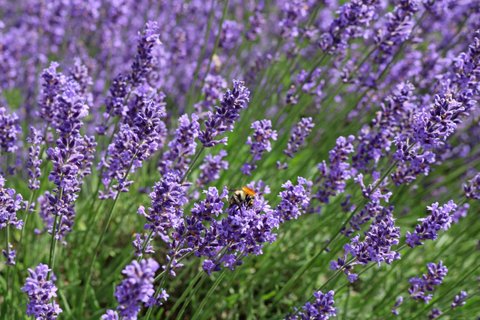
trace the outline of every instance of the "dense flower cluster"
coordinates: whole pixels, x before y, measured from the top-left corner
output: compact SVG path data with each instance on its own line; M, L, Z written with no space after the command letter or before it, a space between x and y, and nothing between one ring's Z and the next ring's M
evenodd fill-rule
M102 160L100 164L103 169L102 181L106 190L101 196L107 198L112 198L116 196L118 192L126 192L133 181L128 179L129 173L142 166L143 161L147 159L163 145L166 133L165 125L162 119L166 116L163 100L163 96L156 95L151 97L146 94L136 94L134 101L126 115L123 119L118 132L116 133L112 142L108 147L106 156Z
M468 181L468 183L464 185L464 188L465 196L470 199L480 200L480 173L479 173L475 175L475 177Z
M216 137L226 132L233 130L233 126L240 116L240 111L246 108L250 98L250 92L244 85L243 81L233 80L233 90L227 90L224 95L220 105L215 107L214 111L209 111L205 123L205 129L200 132L199 139L205 147L212 147L218 144L226 144L228 139L226 137L218 140L217 141Z
M130 264L126 266L122 273L125 278L117 287L115 291L115 296L118 302L117 312L122 319L137 319L137 315L142 305L149 305L154 294L154 287L153 285L155 273L159 269L159 265L154 259L146 259L139 262L135 260ZM115 319L115 311L109 310L106 315L104 315L102 319Z
M312 130L314 126L313 121L311 117L306 117L301 119L298 123L293 126L290 137L288 142L287 147L284 152L288 157L293 158L294 154L298 152L298 151L304 144L306 139Z
M274 231L279 225L279 221L275 213L264 199L260 197L256 197L252 206L248 207L244 205L231 205L226 211L226 215L219 220L212 223L206 233L205 238L214 240L211 243L215 244L215 249L210 252L215 253L225 251L225 254L218 259L214 259L215 256L210 256L203 264L204 270L208 273L219 270L221 265L233 270L237 265L241 264L243 256L251 254L258 255L262 253L263 244L275 241L276 237Z
M334 298L334 291L330 290L325 294L320 291L314 292L314 302L307 302L297 314L291 316L287 316L287 320L305 320L312 319L323 320L327 320L331 318L336 316L337 312L336 308L334 306L335 303Z
M375 41L379 49L378 56L375 58L379 61L383 61L394 53L395 47L409 38L414 24L411 17L419 10L419 1L415 0L407 0L405 1L398 1L393 11L386 14L386 22L382 27L376 31L375 37Z
M346 180L352 178L352 169L348 161L349 154L354 152L353 142L356 138L353 136L348 136L347 138L343 137L339 137L334 148L329 151L329 165L324 161L318 165L320 177L315 181L315 185L319 188L314 197L323 203L329 203L329 198L343 192L346 186Z
M40 264L34 269L28 269L29 275L26 280L25 284L21 289L28 295L29 301L27 305L27 315L32 316L39 320L55 320L62 311L55 299L57 296L57 288L54 283L56 279L52 273L51 275L51 270L46 264Z
M23 221L17 217L17 212L23 208L24 204L23 198L20 194L16 193L14 189L9 188L5 188L5 181L4 177L0 174L0 229L6 228L10 225L17 229L21 229L23 225Z
M242 172L247 175L251 175L251 172L256 168L256 164L262 157L265 152L270 152L272 148L271 147L271 141L277 140L277 131L272 129L272 125L270 120L260 120L252 123L251 127L254 131L253 135L248 137L247 143L250 147L250 152L252 156L252 160L242 166Z
M169 236L171 232L175 231L183 225L183 206L188 202L188 198L186 197L187 185L183 184L177 173L169 172L163 176L161 180L155 184L152 192L150 193L151 205L147 210L142 206L138 209L138 213L147 219L147 224L145 225L145 229L150 230L156 235L160 236L164 241L169 242L170 240Z
M432 205L427 207L429 214L427 218L418 219L422 222L415 227L415 231L413 233L407 232L406 237L406 243L411 247L422 245L422 240L436 240L438 233L441 229L446 230L450 228L452 221L452 215L457 209L457 205L451 200L441 207L438 203L433 203Z
M365 170L372 166L372 161L375 166L381 158L390 150L393 143L393 139L400 130L405 127L410 113L414 106L415 97L414 92L415 87L409 82L398 84L389 95L385 98L381 105L381 108L368 126L363 126L358 136L359 143L356 149L357 151L353 157L353 166L359 170Z
M9 114L6 108L0 106L0 150L4 152L14 152L18 149L17 142L18 136L20 132L19 118L15 113Z
M358 275L352 272L352 267L357 264L365 265L371 262L379 264L383 262L390 264L395 260L400 259L400 254L391 248L399 243L400 233L400 228L395 226L395 222L393 216L393 207L389 207L381 210L375 218L370 227L365 233L364 241L360 241L360 236L358 235L352 238L350 243L344 246L345 253L343 257L331 262L331 268L334 270L342 269L347 274L349 281L353 282L357 280ZM346 263L349 254L353 257L353 262Z
M198 137L199 129L198 117L193 113L191 121L186 114L179 118L179 124L174 137L168 144L168 150L164 153L161 161L159 167L161 173L165 174L170 171L175 171L178 175L183 176L186 172L189 166L191 159L189 158L195 154L196 146L195 139Z
M307 180L302 177L298 177L298 183L299 184L295 185L290 181L285 182L282 186L284 190L280 192L281 201L275 210L278 217L280 221L296 219L304 213L308 208L310 204L310 198L311 194L312 182Z
M426 304L432 299L433 295L430 293L434 291L436 286L439 286L442 282L448 271L447 267L443 265L442 260L438 263L428 263L427 268L428 274L423 274L421 278L415 277L411 278L409 281L410 284L409 293L412 299L417 300L423 300Z
M478 71L480 67L480 30L474 33L474 39L470 44L467 51L460 54L453 60L449 70L443 74L438 75L440 92L436 94L432 104L421 108L410 116L412 124L410 130L396 138L397 149L395 156L400 163L393 176L397 184L408 183L414 180L416 175L420 173L428 174L430 166L436 161L435 150L445 146L445 142L456 130L463 120L476 105L476 101L474 97L478 91L478 85L480 78Z
M229 162L223 159L227 156L227 152L225 150L221 150L217 155L212 155L210 154L206 156L200 168L201 171L198 178L197 183L200 186L205 186L214 181L218 179L222 170L227 170L229 166Z
M348 42L351 38L359 37L362 35L363 27L368 25L375 16L375 8L380 2L376 0L352 0L339 8L338 12L338 16L330 25L328 31L323 34L320 38L319 44L322 50L331 54L339 53L343 53L346 49Z
M49 68L43 71L42 116L57 133L59 137L56 141L56 146L46 149L47 158L52 162L53 166L48 179L56 185L54 190L45 194L47 201L43 215L48 231L55 234L56 239L63 239L72 229L74 223L75 211L74 204L77 199L83 177L90 172L96 145L94 138L81 135L81 129L83 125L82 119L86 117L89 109L86 98L80 84L71 76L66 76L56 71L58 64L53 62ZM49 217L57 216L59 220L54 231Z

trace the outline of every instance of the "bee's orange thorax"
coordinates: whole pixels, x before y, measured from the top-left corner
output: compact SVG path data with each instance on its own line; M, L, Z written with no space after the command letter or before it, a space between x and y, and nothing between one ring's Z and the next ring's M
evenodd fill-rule
M245 186L243 186L242 189L242 191L246 193L247 195L251 196L255 196L256 194L257 193L253 190Z

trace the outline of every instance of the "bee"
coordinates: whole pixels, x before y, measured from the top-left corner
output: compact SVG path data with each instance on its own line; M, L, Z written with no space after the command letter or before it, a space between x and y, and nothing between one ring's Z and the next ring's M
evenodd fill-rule
M235 190L229 200L229 204L231 208L234 204L235 205L239 206L244 205L247 207L249 207L253 206L253 202L256 194L256 192L250 188L244 186L239 190Z

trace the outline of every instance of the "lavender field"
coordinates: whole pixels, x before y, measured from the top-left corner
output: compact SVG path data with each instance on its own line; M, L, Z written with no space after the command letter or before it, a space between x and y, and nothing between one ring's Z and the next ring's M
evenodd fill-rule
M245 0L0 0L0 263L0 319L94 319L111 320L186 319L191 320L326 319L480 319L480 0Z

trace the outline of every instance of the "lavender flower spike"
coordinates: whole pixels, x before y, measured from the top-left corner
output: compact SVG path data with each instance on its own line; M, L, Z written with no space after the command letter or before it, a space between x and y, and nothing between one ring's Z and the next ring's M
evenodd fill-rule
M159 265L154 259L148 259L138 262L135 260L125 268L121 273L126 277L117 287L115 291L115 296L119 304L117 309L122 319L137 319L137 315L140 310L142 304L147 305L154 294L154 287L153 285L155 273L159 269ZM107 319L116 319L112 312L107 312Z
M320 177L316 182L319 189L316 193L315 197L322 203L329 203L329 198L343 192L346 186L346 180L352 178L352 170L348 160L348 155L354 152L353 142L355 138L352 134L346 138L341 136L337 139L335 147L329 152L329 165L324 161L317 166L320 172Z
M163 176L160 182L156 183L153 190L150 194L151 202L151 207L147 210L143 207L139 208L138 213L146 218L148 222L145 226L145 229L154 231L155 235L159 235L165 242L169 243L169 232L178 228L183 225L183 211L182 207L189 201L186 196L187 186L180 182L180 177L172 172L170 172Z
M464 189L465 195L468 199L480 200L480 173L477 173L474 178L468 181L468 183L464 185Z
M229 165L228 161L223 158L227 156L227 152L225 150L221 150L218 154L214 156L210 154L205 157L204 162L200 167L201 172L200 173L197 183L200 186L205 186L212 182L220 178L220 171L228 169Z
M252 161L244 164L242 168L242 172L247 175L250 175L252 170L256 168L256 163L261 159L263 154L271 151L271 144L270 140L277 140L277 131L272 129L272 125L270 120L261 120L253 122L251 128L255 130L253 136L249 137L248 136L247 145L250 145L250 152L252 155Z
M314 126L314 124L311 117L302 118L292 129L291 135L288 142L287 147L284 152L288 157L293 158L294 154L298 152L298 151L302 146L305 142L305 140L308 136L312 130Z
M41 175L40 164L41 166L42 161L40 158L40 150L43 143L43 138L39 130L38 130L31 126L30 130L30 134L27 140L30 144L28 151L28 156L27 163L29 178L29 189L34 190L39 189L40 185L39 179Z
M196 114L192 114L192 120L189 119L188 115L184 114L179 119L179 125L175 132L175 138L170 141L168 145L168 149L164 154L159 166L160 171L163 175L171 170L175 170L179 175L183 176L186 172L189 166L191 159L189 158L195 154L196 146L195 140L198 136L199 128L198 118Z
M428 294L428 292L433 292L435 287L441 284L448 271L447 267L444 266L441 260L438 264L432 263L427 264L428 274L423 274L421 278L415 277L410 279L409 281L411 285L409 289L410 296L415 300L422 300L427 304L432 298L432 294Z
M457 295L455 296L451 306L452 309L465 305L466 302L464 301L467 299L468 295L466 291L462 291Z
M18 194L12 189L4 187L5 183L5 179L0 174L0 230L7 227L11 225L17 229L21 229L23 226L23 221L17 218L17 211L21 209L24 204L22 196Z
M383 262L390 264L394 261L400 259L400 254L392 249L393 245L398 245L400 236L400 228L395 226L395 222L392 214L393 206L388 208L383 208L378 214L368 230L365 234L365 239L362 241L359 240L359 235L355 236L350 243L344 246L345 252L344 257L331 262L331 268L337 270L345 266L344 272L351 283L357 280L357 275L350 272L352 266L358 264L365 265L371 262L379 264ZM346 265L348 254L355 258L354 262Z
M303 213L308 207L310 203L310 198L312 183L313 182L309 181L302 177L298 177L298 184L294 186L290 180L286 182L281 186L284 190L280 193L281 201L275 211L280 221L296 219L303 214Z
M406 237L406 242L411 248L424 244L420 241L429 239L432 240L436 240L438 231L442 229L447 231L450 227L452 222L452 214L456 212L457 205L451 200L446 204L440 207L438 203L434 203L430 206L426 208L430 213L427 218L419 219L422 223L415 227L415 231L413 233L407 232Z
M235 123L239 118L241 110L247 108L250 96L250 92L244 85L244 81L233 80L233 90L227 90L224 95L220 106L216 106L214 111L209 113L206 121L205 122L205 129L199 134L199 139L205 147L212 147L218 144L227 144L227 137L217 140L217 136L229 131L232 131Z
M334 291L331 290L325 294L319 291L313 293L315 299L314 303L308 302L302 307L302 311L292 316L287 316L286 319L291 320L300 320L298 319L307 320L311 319L320 320L327 320L331 317L336 317L336 309L334 306Z
M29 275L26 280L25 284L22 288L22 291L27 293L29 300L26 312L28 316L32 316L39 320L55 320L62 310L54 299L57 295L57 289L54 283L55 277L52 273L50 281L48 279L48 275L50 268L44 264L40 264L33 270L28 268Z
M17 142L17 137L21 131L19 123L19 118L15 113L9 114L5 107L0 107L0 151L7 152L14 152L18 149Z
M107 312L103 315L101 316L101 320L119 320L119 317L117 312L113 310L107 310Z

